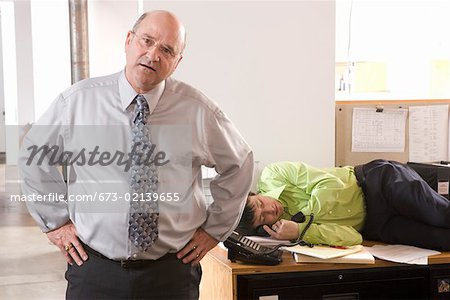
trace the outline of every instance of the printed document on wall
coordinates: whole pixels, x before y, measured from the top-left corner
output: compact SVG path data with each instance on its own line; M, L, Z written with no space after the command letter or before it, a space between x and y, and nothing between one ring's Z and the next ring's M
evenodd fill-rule
M401 152L405 151L405 133L407 113L407 109L385 109L381 112L377 112L374 108L354 108L353 111L352 136L352 152Z
M428 106L411 106L409 109L409 161L418 162L427 162L443 160L448 160L449 134L449 105L432 105Z

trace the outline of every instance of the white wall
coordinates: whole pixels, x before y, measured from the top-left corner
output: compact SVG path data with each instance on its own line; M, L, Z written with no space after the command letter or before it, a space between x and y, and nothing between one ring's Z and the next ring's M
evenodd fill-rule
M2 23L1 29L2 41L2 53L3 83L2 85L4 89L2 92L4 97L5 105L5 121L6 125L15 125L18 123L17 100L17 79L16 56L16 42L15 29L14 2L0 2L1 21Z
M33 120L34 116L34 94L33 71L32 35L32 30L30 5L30 1L14 1L15 17L15 33L16 51L17 89L17 100L18 124L22 125Z
M137 1L126 0L118 1L92 0L88 2L88 22L89 44L90 68L90 77L95 77L114 73L124 68L125 64L124 46L127 32L131 29L135 21L138 17L138 5Z
M56 98L57 94L70 85L70 63L68 6L66 1L54 0L26 1L8 1L0 2L0 7L2 11L2 29L1 33L3 53L2 62L3 74L3 92L5 99L5 113L7 129L5 133L6 139L7 164L15 165L20 137L23 133L16 125L22 126L35 121L45 110L52 100Z
M45 111L58 94L70 86L71 82L70 34L69 11L68 1L48 0L41 0L39 1L31 1L32 44L33 54L33 69L34 105L35 109L33 121L39 118Z
M3 2L4 13L9 13L4 17L8 17L7 28L2 31L2 38L4 42L3 72L9 76L5 76L6 118L7 125L23 125L33 122L40 117L52 100L56 98L57 94L70 85L70 50L68 1L50 0L31 1L7 1Z
M334 64L335 8L334 1L290 1L286 2L268 1L145 1L143 10L168 9L179 15L188 29L188 44L183 61L174 76L201 89L218 103L234 122L254 150L256 160L261 161L260 165L279 160L302 160L318 166L330 166L334 164ZM132 26L138 15L138 1L102 1L88 2L91 77L115 72L123 68L125 60L123 50L126 33ZM44 33L54 36L54 42L46 45L47 53L66 52L65 38L51 32ZM33 76L45 76L47 81L69 73L45 72L39 63L34 62L36 69ZM56 60L48 60L49 65L65 64L63 56ZM63 89L58 87L48 92L55 95ZM64 28L61 19L54 26ZM33 29L33 41L38 37ZM46 16L52 18L53 12ZM35 72L42 69L42 73Z
M22 125L34 122L45 110L52 100L56 98L57 94L70 85L70 49L68 7L67 1L53 0L25 1L4 2L5 8L12 6L11 15L6 17L13 19L13 24L2 31L2 38L8 40L4 45L4 73L9 75L4 78L8 81L5 85L6 99L6 125Z
M3 48L2 25L2 21L3 5L0 5L0 152L5 152L6 148L5 142L6 138L5 133L5 116L4 118L5 112L5 103L4 99L5 99L4 87L3 56Z
M302 160L318 166L334 166L334 116L335 8L334 1L291 1L287 2L267 1L144 1L144 10L163 9L171 10L181 18L188 30L188 43L184 58L175 76L201 89L218 103L234 122L254 150L256 159L263 165L269 162L281 160Z
M450 26L450 1L434 0L417 0L413 1L395 0L386 1L366 0L336 0L336 62L357 62L356 67L352 68L350 78L344 77L353 88L337 94L337 98L343 100L392 100L415 99L448 99L450 95L450 82L448 69L444 66L450 59L450 36L447 31ZM374 81L383 82L377 87L378 92L366 91L356 84L364 80L369 83ZM368 67L361 68L367 62L385 65L385 70L377 72L376 69L371 69L372 74L368 74Z
M2 15L2 29L1 33L2 37L2 66L4 75L3 78L3 91L5 102L5 119L6 127L1 139L5 138L6 161L7 165L15 164L17 160L17 156L19 144L19 137L17 125L25 124L27 119L32 118L34 110L32 75L33 70L31 42L31 23L29 3L25 2L19 2L5 1L0 3L0 8ZM21 38L24 42L18 42Z

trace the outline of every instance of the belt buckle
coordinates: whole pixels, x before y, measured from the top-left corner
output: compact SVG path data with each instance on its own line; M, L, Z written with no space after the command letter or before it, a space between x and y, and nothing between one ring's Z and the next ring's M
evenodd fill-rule
M120 262L120 266L123 268L127 269L129 266L128 261L126 260L121 260Z

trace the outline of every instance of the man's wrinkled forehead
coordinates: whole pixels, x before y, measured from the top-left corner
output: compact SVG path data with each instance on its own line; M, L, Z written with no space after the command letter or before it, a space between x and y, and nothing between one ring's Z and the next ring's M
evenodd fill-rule
M153 38L159 38L164 37L168 43L169 42L178 48L183 49L185 41L185 30L183 25L176 17L176 16L168 12L162 11L149 12L136 28L136 31L139 31L140 34L145 34Z

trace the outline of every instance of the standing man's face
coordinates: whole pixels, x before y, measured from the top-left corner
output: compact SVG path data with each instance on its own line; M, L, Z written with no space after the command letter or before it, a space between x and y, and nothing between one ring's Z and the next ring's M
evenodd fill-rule
M175 17L167 13L161 12L154 12L148 14L137 27L136 32L128 32L125 45L126 59L126 66L125 70L126 78L134 89L139 93L146 93L168 77L174 72L182 58L182 52L184 45L184 27Z

